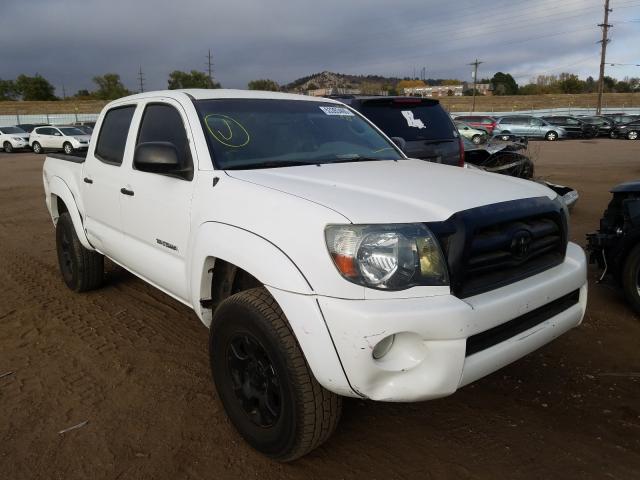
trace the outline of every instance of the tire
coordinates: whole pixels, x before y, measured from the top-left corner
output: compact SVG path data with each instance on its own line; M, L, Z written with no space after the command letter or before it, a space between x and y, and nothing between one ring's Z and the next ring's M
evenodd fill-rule
M39 154L43 152L41 145L37 142L34 142L32 145L32 151L37 154Z
M11 143L7 141L5 141L3 145L3 149L5 153L12 153L13 151L13 147Z
M66 155L72 155L74 152L74 150L72 146L69 142L65 142L63 146L63 150Z
M99 253L86 249L79 241L69 213L65 212L59 218L56 227L56 245L59 267L64 281L68 288L76 292L82 292L98 288L102 285L104 273L104 257Z
M509 131L504 131L500 133L500 139L504 141L508 141L511 139L511 135Z
M477 145L481 144L483 139L482 135L474 135L471 140L473 144Z
M640 315L640 291L638 282L640 273L640 245L636 245L626 258L623 266L622 277L622 284L625 297L635 313Z
M339 421L341 410L341 398L325 389L315 380L284 314L266 289L260 287L235 294L222 302L215 311L210 331L210 359L213 378L220 399L232 423L241 435L253 448L274 459L285 462L295 460L319 446L331 436Z
M558 135L557 132L553 131L550 131L545 134L545 139L548 141L555 141L558 139Z
M632 130L627 133L627 139L630 140L637 140L638 138L638 131Z
M618 138L618 134L616 132L612 131L610 131L609 136L609 137L613 139L617 139Z

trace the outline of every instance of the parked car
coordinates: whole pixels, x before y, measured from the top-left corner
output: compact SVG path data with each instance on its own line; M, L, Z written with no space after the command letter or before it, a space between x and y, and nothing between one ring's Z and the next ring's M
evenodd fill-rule
M461 144L461 138L450 117L442 107L438 100L414 97L395 97L340 95L331 97L341 101L364 115L375 124L386 134L394 139L409 157L416 158L449 165L462 166L464 161L464 154Z
M93 132L93 127L92 127L88 125L75 125L74 123L73 127L78 129L85 133L87 135L91 135Z
M86 151L91 137L81 130L72 126L61 126L59 127L47 126L45 127L38 127L34 129L30 136L29 143L34 153L41 153L47 150L63 150L67 156L79 151Z
M578 118L584 122L598 127L598 136L609 136L615 124L614 120L607 117L601 116L582 116Z
M534 164L525 153L527 146L527 141L509 142L489 142L483 145L475 145L465 137L464 141L465 153L465 167L478 168L491 173L496 173L538 182L549 188L558 194L569 209L573 208L579 198L578 192L570 187L554 184L541 179L534 179Z
M600 221L599 229L595 232L587 235L587 247L590 262L599 266L601 273L599 277L599 281L610 280L621 288L629 304L636 313L640 315L640 181L631 181L614 186L610 191L613 195Z
M29 134L20 128L15 126L10 126L8 127L0 127L0 146L5 153L11 153L15 150L25 149L29 148Z
M640 129L640 119L624 124L616 124L612 131L610 136L614 138L625 138L629 140L637 140L639 135Z
M623 124L628 123L632 121L640 119L640 115L636 115L624 113L615 113L611 114L602 114L604 116L611 119L617 124Z
M101 286L105 256L193 309L210 331L210 362L218 396L232 423L251 446L282 462L298 458L324 442L338 425L342 396L401 403L444 397L531 352L581 323L587 302L586 259L582 249L568 240L568 211L555 192L534 182L407 158L389 137L358 112L334 100L270 92L195 89L144 93L112 101L102 111L85 158L56 154L46 157L43 169L45 200L56 230L56 248L62 280L76 293ZM370 106L383 124L398 111L406 127L445 136L438 125L428 129L425 122L440 118L432 103L390 102Z
M512 116L507 116L499 117L493 134L505 140L509 140L512 135L523 136L530 138L543 138L549 141L553 141L567 137L567 132L561 126L553 125L538 117L522 115L516 115Z
M49 124L41 123L36 123L34 124L19 124L15 126L19 128L20 128L25 131L25 132L30 133L37 127L42 126L49 126Z
M553 116L547 116L541 117L543 120L552 125L560 126L566 131L569 138L592 138L598 135L598 127L575 117L563 115L555 115Z
M476 129L462 122L455 121L454 123L460 134L464 137L470 140L473 144L478 145L482 143L486 142L487 136L487 132L483 130Z
M496 119L490 116L474 115L468 115L464 116L457 116L453 119L456 121L461 121L466 123L471 126L479 129L483 129L487 131L488 135L492 135L496 125Z

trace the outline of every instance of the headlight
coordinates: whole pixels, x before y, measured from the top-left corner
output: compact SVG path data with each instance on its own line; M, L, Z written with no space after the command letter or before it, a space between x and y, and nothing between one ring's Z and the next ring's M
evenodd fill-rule
M12 137L13 140L18 141L24 141L26 140L21 137Z
M329 252L337 269L345 279L357 284L372 288L386 290L401 290L420 285L448 285L449 281L446 264L437 240L427 227L421 224L391 224L387 225L328 225L325 230L325 238Z

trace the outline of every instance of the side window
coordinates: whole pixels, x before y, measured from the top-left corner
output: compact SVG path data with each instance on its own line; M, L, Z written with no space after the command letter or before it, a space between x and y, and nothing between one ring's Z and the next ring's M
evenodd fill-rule
M99 134L95 151L95 156L103 162L119 166L122 163L128 134L132 118L136 107L132 106L118 107L108 111L105 116Z
M176 147L179 157L181 165L185 168L192 167L192 160L187 136L184 124L181 116L177 109L170 105L166 104L152 104L147 105L143 114L137 141L136 145L149 142L168 142L172 144Z
M544 124L543 121L537 118L531 118L530 121L530 125L533 126L541 126Z

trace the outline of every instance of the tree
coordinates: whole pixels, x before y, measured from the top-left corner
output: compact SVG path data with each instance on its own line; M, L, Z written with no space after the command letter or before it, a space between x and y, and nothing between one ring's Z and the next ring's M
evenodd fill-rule
M15 82L11 80L4 80L0 79L0 101L13 100L17 100L18 94L16 87Z
M566 73L560 73L559 80L558 84L559 88L562 93L582 93L585 88L585 82L579 80L578 76L574 74Z
M259 79L248 82L248 89L251 90L274 91L280 91L280 88L277 82L269 79Z
M34 75L36 76L31 77L24 75L18 76L15 82L15 90L21 95L23 100L27 101L40 100L58 100L54 93L56 89L47 80L38 74Z
M97 76L93 78L93 82L99 87L93 94L96 98L104 100L111 100L123 97L132 94L129 90L125 88L120 79L120 75L113 73L108 73L101 76Z
M168 88L172 90L174 89L201 88L209 89L214 88L220 88L220 83L211 80L208 75L202 72L194 70L187 72L176 70L170 73L168 81Z
M491 81L493 91L495 95L516 95L518 92L518 86L514 78L510 74L506 74L502 72L497 72L493 77Z
M91 97L91 93L86 89L79 89L73 97L79 99L88 99Z
M416 88L425 87L426 85L424 81L420 80L401 80L396 86L396 90L402 94L405 94L405 89L412 88Z

